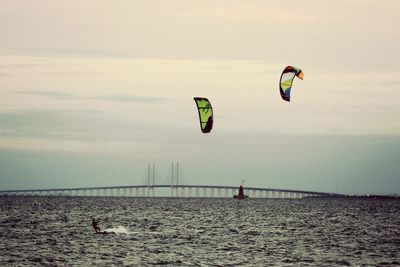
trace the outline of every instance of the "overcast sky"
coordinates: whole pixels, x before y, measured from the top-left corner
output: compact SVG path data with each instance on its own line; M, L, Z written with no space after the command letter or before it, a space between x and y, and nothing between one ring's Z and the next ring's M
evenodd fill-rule
M141 184L146 182L147 162L156 162L158 183L169 183L172 161L181 163L182 183L194 184L239 185L244 178L246 185L320 191L350 193L400 193L400 30L400 1L192 1L1 1L0 17L0 189L12 189ZM207 135L200 132L194 96L208 97L214 108L214 129ZM280 98L278 84L281 72L288 65L298 66L304 73L304 80L295 79L289 104Z

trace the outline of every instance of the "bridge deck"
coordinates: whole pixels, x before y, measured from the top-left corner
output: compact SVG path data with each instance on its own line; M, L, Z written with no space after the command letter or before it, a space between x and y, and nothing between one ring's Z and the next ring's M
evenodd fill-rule
M54 192L77 191L82 191L86 190L90 191L101 190L124 189L137 188L151 188L149 189L158 188L174 188L172 189L181 188L195 188L216 189L220 189L237 190L239 186L214 185L175 185L174 186L168 185L140 185L118 186L111 186L89 187L63 188L58 188L48 189L50 188L42 189L30 189L8 190L0 190L0 194L24 193L47 192ZM245 190L248 191L266 191L273 192L294 193L315 195L324 196L328 196L337 195L339 194L332 193L312 191L301 190L283 189L270 188L254 187L246 187Z

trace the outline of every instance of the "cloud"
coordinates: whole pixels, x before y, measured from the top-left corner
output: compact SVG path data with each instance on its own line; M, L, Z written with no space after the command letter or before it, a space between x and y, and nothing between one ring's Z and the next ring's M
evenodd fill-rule
M30 68L39 66L43 66L42 64L28 63L18 63L16 64L0 64L0 69L13 68Z
M76 95L69 93L63 92L45 91L38 90L36 91L19 91L14 93L19 94L31 95L47 97L55 99L79 99L80 97Z
M94 96L95 97L82 96L66 92L59 92L40 90L34 91L20 91L15 94L21 94L39 96L47 97L52 99L61 100L75 100L73 99L99 100L115 102L138 103L150 104L163 102L169 100L168 98L160 98L154 97L140 96L125 94L114 95Z
M165 101L170 99L165 98L149 97L138 96L130 95L106 95L108 96L98 97L94 97L94 99L104 100L116 102L139 103L156 103Z
M110 73L103 72L89 71L48 71L44 72L40 72L34 73L33 74L39 75L43 75L62 76L96 76L109 75Z
M80 110L29 110L0 113L0 138L25 138L45 140L57 140L62 143L65 140L77 140L87 142L104 142L103 145L115 142L133 142L140 141L146 143L151 143L153 138L168 141L168 137L159 137L159 133L163 132L174 138L177 131L174 126L166 126L157 122L151 121L143 121L139 116L128 116L124 115L120 116L101 110L84 109Z

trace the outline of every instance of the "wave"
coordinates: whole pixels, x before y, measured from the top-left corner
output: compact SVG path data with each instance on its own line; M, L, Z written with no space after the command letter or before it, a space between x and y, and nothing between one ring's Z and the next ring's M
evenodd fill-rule
M121 234L131 234L128 229L123 226L116 226L118 227L108 228L101 231L102 232L110 233Z

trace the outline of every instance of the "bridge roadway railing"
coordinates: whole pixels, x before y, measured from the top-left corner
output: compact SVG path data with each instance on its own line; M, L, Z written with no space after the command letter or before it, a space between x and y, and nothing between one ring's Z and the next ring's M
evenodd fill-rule
M32 189L10 190L0 190L0 196L12 196L16 195L21 196L89 196L144 197L154 197L155 195L156 188L170 189L170 193L165 193L157 196L174 197L200 197L223 198L231 198L238 193L238 186L214 185L131 185L127 186L111 186L89 187L64 188L46 189ZM339 194L322 192L299 190L283 189L254 187L245 187L245 194L252 198L293 198L314 197L335 196Z

